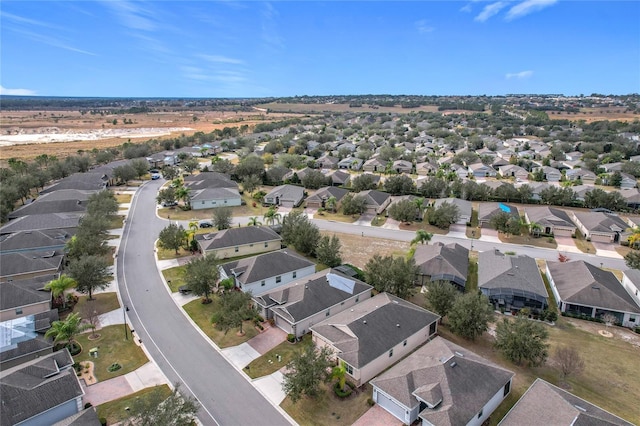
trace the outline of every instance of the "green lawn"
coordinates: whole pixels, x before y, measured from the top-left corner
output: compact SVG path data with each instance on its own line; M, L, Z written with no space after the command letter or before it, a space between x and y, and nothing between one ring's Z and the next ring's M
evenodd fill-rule
M237 330L231 330L226 334L222 331L215 328L211 322L211 318L218 308L218 297L212 295L213 303L207 304L202 304L200 298L184 305L183 308L192 319L219 348L224 348L238 345L247 341L258 334L257 330L254 326L252 321L245 321L243 325L243 331L246 333L242 336L237 336Z
M180 248L177 254L176 254L175 250L169 250L161 248L156 244L156 248L157 252L158 260L166 260L179 258L188 256L192 255L191 251L183 249L185 247Z
M94 362L94 375L98 381L104 381L133 371L145 364L148 360L142 349L135 344L128 327L126 328L128 339L125 341L125 326L121 324L104 327L96 332L101 336L95 340L89 340L88 338L91 332L80 335L76 340L82 345L83 351L74 357L75 362L90 361ZM113 373L106 370L112 364L117 362L123 367ZM99 349L99 354L97 358L93 358L89 356L89 350L95 347Z
M251 362L244 370L247 375L252 378L262 377L273 373L289 363L295 354L302 351L307 345L312 344L311 336L308 334L304 336L302 341L295 344L290 343L287 341L283 342L265 354ZM276 355L281 355L281 361L278 361Z
M116 201L120 204L126 204L131 203L132 197L132 195L130 194L124 194L116 193L115 195Z
M470 257L468 269L468 276L467 281L465 287L465 292L470 292L478 290L478 258L477 254L471 254Z
M358 218L358 216L348 215L344 215L340 212L334 213L327 211L323 211L325 212L315 214L314 219L333 221L347 223L351 223L355 222Z
M498 237L502 242L507 243L522 245L530 245L538 247L553 249L557 249L557 244L553 238L549 241L549 237L539 237L535 238L528 234L528 230L527 232L517 236L513 235L507 235L499 231Z
M187 266L178 266L180 267L175 267L164 270L162 272L163 275L172 292L177 292L180 286L184 285L184 272Z
M118 229L123 227L123 222L125 218L125 216L121 215L111 215L109 216L108 217L108 229Z
M383 216L376 216L372 219L371 224L371 225L375 227L379 227L383 226L386 222L387 221L387 217Z
M550 352L551 357L558 346L563 345L579 348L585 363L584 371L581 376L570 377L567 381L570 387L569 391L580 397L633 423L640 424L640 413L637 409L637 399L636 395L640 395L640 371L637 367L638 363L638 348L618 338L608 338L575 327L567 319L560 317L556 326L546 326L549 333ZM485 334L474 342L466 341L451 333L445 324L437 329L440 335L516 373L512 388L512 395L501 404L491 417L491 425L496 425L538 376L558 386L560 381L560 372L550 359L543 367L531 368L518 366L505 359L493 346L493 338Z
M293 404L288 396L280 405L293 419L301 425L308 425L312 426L321 425L329 425L333 426L344 425L351 425L371 407L367 403L367 399L371 398L372 392L371 385L367 384L347 398L343 399L337 397L331 388L333 383L322 385L323 392L318 396L314 398L308 398L304 397L295 404Z
M96 407L96 411L99 418L104 418L107 420L107 424L112 425L125 420L129 417L129 412L125 409L132 406L134 402L143 402L154 390L159 389L163 398L168 398L172 392L168 385L159 386L146 388L130 395L102 404Z
M78 301L74 307L74 312L79 312L81 316L85 309L84 306L88 305L99 315L112 311L121 307L120 306L116 292L110 292L106 293L100 293L92 295L94 300L88 301L88 295L84 296L79 296Z
M580 250L585 253L590 253L595 254L596 252L595 248L591 242L586 240L579 230L576 230L576 238L574 238L574 240L576 247Z

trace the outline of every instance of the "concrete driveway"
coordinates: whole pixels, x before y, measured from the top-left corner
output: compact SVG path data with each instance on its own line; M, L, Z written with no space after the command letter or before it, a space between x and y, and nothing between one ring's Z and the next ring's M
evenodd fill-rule
M481 232L481 236L478 240L486 242L498 243L502 243L501 242L498 236L499 232L496 230L489 228L482 228Z
M446 235L450 237L463 238L467 238L466 233L466 224L453 224L449 226L449 231Z
M364 414L357 420L353 424L353 426L389 426L402 425L402 422L401 422L387 411L376 404L372 407Z
M399 226L402 222L396 220L388 217L384 225L380 226L385 229L390 229L399 230L400 228Z
M248 341L247 343L260 354L263 355L286 340L287 333L275 326L270 326L265 322L265 330Z
M364 226L371 226L371 222L376 215L377 214L371 213L363 213L354 223L353 221L353 225Z
M558 246L557 249L559 252L582 253L582 251L576 247L574 239L572 237L562 236L554 236L555 240Z
M592 245L595 247L597 256L607 257L614 258L622 259L623 257L614 249L619 245L614 243L607 243L593 242L592 240Z

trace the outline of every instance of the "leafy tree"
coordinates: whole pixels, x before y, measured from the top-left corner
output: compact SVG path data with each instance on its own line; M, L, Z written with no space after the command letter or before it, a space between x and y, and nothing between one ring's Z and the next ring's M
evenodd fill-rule
M112 191L100 191L93 194L88 198L87 207L87 212L89 215L106 216L117 214L119 206L114 194Z
M162 168L162 175L165 179L170 181L178 177L179 175L179 171L177 167L167 165Z
M562 378L566 379L570 376L580 374L584 369L585 365L584 361L579 352L576 348L569 346L559 346L554 353L554 360L561 370Z
M146 159L142 158L138 158L130 161L129 163L133 168L135 170L136 178L140 178L146 174L148 172L149 168L149 163Z
M74 342L77 335L89 328L89 326L81 323L82 320L78 313L70 313L65 320L52 322L50 329L46 331L45 336L47 338L52 337L55 344L66 340L66 346L71 346Z
M156 198L157 202L160 204L164 203L168 205L171 205L177 201L176 190L172 187L168 187L160 190Z
M218 313L212 319L218 329L222 330L226 333L233 328L239 328L239 334L244 334L242 327L243 321L252 318L256 313L255 307L251 304L251 294L239 291L225 291L220 297L219 301L220 309Z
M188 187L181 185L176 188L175 194L178 199L182 200L187 208L190 209L191 207L190 203L191 199L191 189Z
M456 223L460 219L460 214L458 206L452 203L447 202L443 202L440 206L432 208L429 212L428 216L428 220L430 224L438 227L442 229L446 229L452 224Z
M77 283L74 279L62 273L59 278L53 280L46 284L44 288L46 290L50 290L52 294L53 298L63 301L62 302L63 309L66 309L66 302L65 291L70 289L76 287Z
M384 184L385 190L393 195L406 195L411 194L416 192L416 188L414 183L412 179L408 176L403 174L403 175L392 176L386 180Z
M283 182L284 175L285 175L289 172L288 168L276 165L277 166L270 167L266 172L266 178L269 183L274 184L279 184Z
M256 175L250 175L245 177L242 181L242 186L244 190L251 194L262 184L262 181L260 177Z
M109 249L107 243L107 230L108 224L104 216L92 215L87 215L81 219L77 232L66 245L68 259L78 259L84 256L102 256L108 253Z
M342 210L344 215L359 215L363 213L366 209L366 200L364 197L356 195L356 196L350 193L344 196L341 201Z
M387 292L402 298L407 298L413 293L415 277L418 271L414 258L407 260L401 257L386 256L386 258L376 254L367 262L364 269L366 281L380 292Z
M529 203L533 195L533 190L530 185L524 184L518 188L518 194L521 203Z
M126 184L127 182L136 178L137 174L135 168L129 164L120 166L113 168L113 175L117 180Z
M445 180L437 178L432 178L422 183L420 187L420 192L424 197L431 198L440 198L447 195L448 189L448 184Z
M282 218L282 216L279 212L278 214L277 211L273 206L268 209L268 211L262 216L265 221L267 225L272 225L276 223L279 224Z
M493 317L493 309L487 297L479 293L467 293L457 298L448 314L448 318L451 330L455 333L463 337L472 341L488 329L488 324Z
M137 398L132 402L130 411L131 416L125 423L126 426L153 426L157 425L178 426L189 426L195 423L197 412L199 407L197 401L193 398L182 395L179 390L179 384L176 384L172 393L169 397L164 398L160 386L156 387L143 398Z
M166 227L160 232L158 241L158 245L162 248L168 250L174 250L178 255L180 247L184 244L186 237L186 232L182 225L177 225L172 223Z
M249 155L241 160L239 164L235 167L235 175L241 180L248 176L252 175L261 177L264 172L264 161L262 158L255 155Z
M229 160L223 159L219 157L213 157L211 169L212 171L224 174L230 174L234 171L235 167Z
M439 280L437 281L433 281L427 284L427 291L425 294L425 301L428 307L441 316L440 322L442 323L444 318L449 312L452 309L456 299L460 294L452 284L446 281Z
M334 213L336 212L337 202L337 200L335 196L330 196L326 201L326 203L325 204L327 209Z
M410 223L415 220L418 213L416 208L415 203L410 200L403 200L393 203L389 209L389 216L398 221L403 222Z
M376 189L377 185L374 181L373 176L369 174L363 174L356 177L351 180L351 186L354 192L360 192L366 190Z
M509 184L503 184L494 190L494 195L497 199L502 200L508 202L515 200L519 198L519 193L517 189L513 185Z
M609 184L619 189L622 183L622 176L620 171L615 171L611 176L609 180Z
M499 231L507 234L516 235L520 235L521 230L520 226L520 222L519 218L510 214L506 212L499 212L490 219L490 226L495 229Z
M331 377L338 380L339 386L344 393L346 385L346 376L347 372L346 363L342 359L337 366L333 367Z
M316 256L319 262L330 267L335 267L340 265L342 261L340 250L341 250L341 244L339 239L335 234L331 237L324 235L319 240L315 252L316 252Z
M302 211L297 211L289 214L284 221L282 228L281 235L285 244L294 246L297 250L306 255L313 254L320 238L320 233L318 227L310 222L307 216Z
M113 276L109 269L109 265L103 257L93 256L85 256L78 259L71 260L68 271L70 276L77 282L76 290L89 296L89 300L93 300L92 295L95 290L101 290L106 288L112 280Z
M302 183L305 188L312 189L317 189L327 185L329 183L329 179L321 172L318 170L312 170L305 174L302 180Z
M532 366L538 366L544 364L548 355L548 333L544 325L540 323L528 320L523 314L512 320L505 318L497 324L496 331L496 347L511 361L519 365L525 362Z
M198 170L200 165L199 161L195 158L191 157L186 159L182 161L181 166L187 173L192 174L194 170Z
M214 209L213 214L213 224L218 230L222 230L227 229L231 226L232 220L232 209L228 207L222 207Z
M433 234L428 232L428 231L421 229L420 229L416 231L416 237L411 241L411 245L419 243L424 244L430 242L433 236Z
M219 280L220 274L215 257L210 255L210 256L195 258L188 263L185 268L184 281L186 286L195 294L203 297L202 303L211 303L209 296Z
M283 390L291 399L293 403L297 403L303 396L312 397L316 397L320 391L320 384L326 382L329 377L329 369L332 364L331 360L332 352L326 347L316 350L315 345L306 345L303 351L297 352L292 359L287 365L286 371L283 376Z

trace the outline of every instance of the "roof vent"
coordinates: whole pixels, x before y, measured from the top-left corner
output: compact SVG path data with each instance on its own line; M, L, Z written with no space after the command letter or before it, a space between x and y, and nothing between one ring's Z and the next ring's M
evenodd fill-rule
M465 355L460 352L456 351L455 354L456 355L460 357L465 357L463 356Z
M457 365L457 364L455 361L451 363L450 366L452 368L456 367Z
M367 321L365 320L364 319L363 324L367 324Z
M309 289L309 286L307 285L305 285L305 289Z
M585 408L578 405L574 405L575 407L576 408L581 411L586 412L588 411Z
M396 327L398 327L399 329L400 325L399 322L398 324L397 322Z
M594 285L593 284L592 289L596 290L600 290L600 287L596 285Z

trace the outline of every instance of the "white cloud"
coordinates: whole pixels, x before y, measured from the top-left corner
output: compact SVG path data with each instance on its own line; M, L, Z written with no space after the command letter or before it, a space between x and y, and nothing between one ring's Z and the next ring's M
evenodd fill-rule
M44 27L58 30L62 30L63 28L41 21L23 17L16 15L4 11L0 11L0 15L3 19L7 19L15 23L36 26Z
M198 57L205 60L210 62L217 63L234 64L239 65L244 64L244 61L239 59L218 55L199 54Z
M474 19L475 21L480 22L485 22L490 18L498 13L510 3L503 1L499 1L490 4L484 7L482 11Z
M122 0L116 1L108 1L104 0L103 4L112 10L118 17L122 25L135 30L151 31L155 30L157 26L153 19L153 15L151 11L140 6L141 2L135 2Z
M505 19L508 21L522 17L534 12L536 12L557 3L557 0L526 0L512 7L507 13Z
M523 71L515 73L507 73L505 76L506 79L525 79L529 78L533 75L533 71L529 70L525 70L527 71Z
M4 87L0 85L0 95L26 96L35 96L38 94L34 91L29 89L16 89L4 88Z
M77 48L58 38L40 34L25 30L20 30L14 29L13 31L16 33L21 34L30 39L34 41L46 44L51 46L70 51L87 55L94 56L98 56L95 53L81 49Z
M416 28L419 33L424 34L433 32L436 28L430 25L429 25L427 20L423 19L416 22L415 25Z

